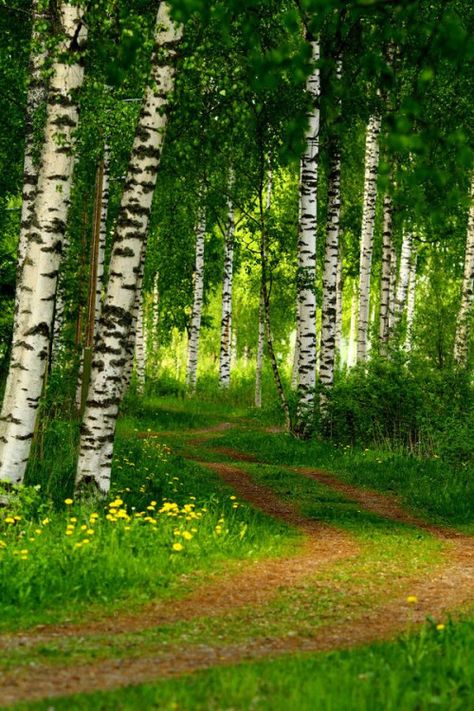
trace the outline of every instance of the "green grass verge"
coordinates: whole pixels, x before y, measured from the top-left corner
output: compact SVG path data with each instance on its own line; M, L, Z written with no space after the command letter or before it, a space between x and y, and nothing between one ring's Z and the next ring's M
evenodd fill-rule
M448 624L442 631L430 623L418 634L407 634L398 641L325 654L287 656L277 660L220 668L158 683L126 688L107 693L96 693L15 706L16 711L41 711L53 708L57 711L92 711L148 709L168 711L222 711L254 709L258 711L315 711L373 711L380 708L386 711L462 711L470 711L474 706L474 668L472 650L474 646L474 622L464 621Z

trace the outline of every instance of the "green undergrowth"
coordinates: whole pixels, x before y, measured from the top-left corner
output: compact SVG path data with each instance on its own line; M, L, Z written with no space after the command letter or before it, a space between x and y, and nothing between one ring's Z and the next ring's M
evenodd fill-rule
M293 547L299 538L295 531L236 500L231 489L212 473L174 456L154 438L118 437L114 461L114 487L109 501L94 504L64 503L61 511L45 501L37 490L30 488L21 491L10 508L0 515L0 629L12 629L37 623L82 618L86 609L95 615L101 607L109 612L117 606L136 607L151 599L182 596L205 579L206 572L222 568L229 561L279 555Z
M408 633L396 641L329 653L285 656L276 660L223 667L157 683L124 688L117 691L78 695L65 698L15 706L16 711L44 711L53 708L57 711L93 711L147 709L159 709L163 711L222 711L239 710L286 711L291 708L300 711L371 711L375 709L413 711L468 711L473 708L474 682L474 666L471 661L474 644L474 622L458 621L438 630L436 624L428 623L418 634Z
M474 531L474 473L467 468L457 469L450 467L439 459L420 459L388 450L358 449L347 446L341 448L320 440L301 441L283 433L265 433L248 430L231 430L219 436L218 446L229 447L255 455L259 461L290 466L310 466L331 471L340 475L348 482L377 489L384 492L400 495L407 506L433 520Z

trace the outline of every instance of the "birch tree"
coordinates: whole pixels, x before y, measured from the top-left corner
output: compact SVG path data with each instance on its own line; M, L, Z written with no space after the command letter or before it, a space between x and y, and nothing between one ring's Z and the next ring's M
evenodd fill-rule
M262 379L265 341L265 297L263 285L261 282L258 316L258 332L257 349L256 368L255 391L255 405L258 409L262 407ZM268 174L266 204L266 213L268 214L271 208L273 185L273 174L271 169ZM263 256L266 262L266 253Z
M393 324L393 332L396 332L400 325L406 309L412 257L413 243L413 236L411 230L405 230L403 235L402 246L400 261L400 266L396 294Z
M88 33L82 21L83 8L62 3L60 7L61 39L51 71L43 145L39 167L33 217L25 240L24 257L17 297L18 309L13 338L12 355L0 420L0 479L17 483L23 480L32 442L48 357L54 309L54 301L71 190L74 161L74 139L78 121L77 91L82 85L84 73L80 58Z
M469 213L464 264L464 271L461 295L461 302L458 317L455 338L454 354L455 362L460 366L465 367L468 361L470 341L472 316L472 306L474 299L474 173L471 182L471 204Z
M358 326L357 337L357 362L365 362L367 358L368 346L371 275L376 203L377 195L377 179L379 156L379 136L381 128L381 120L379 115L373 115L369 121L366 135L364 189L360 257L359 282Z
M229 387L230 383L231 362L232 350L232 299L233 277L233 262L235 233L234 210L233 206L230 200L228 202L228 219L225 233L222 299L221 335L220 346L219 377L219 386L225 389Z
M140 395L144 394L146 374L146 356L145 339L144 306L143 289L140 287L137 292L137 309L135 335L134 356L137 384L137 391Z
M203 210L196 231L195 263L194 278L193 308L192 311L188 349L187 384L192 393L196 390L196 385L199 346L202 312L204 288L205 240L206 224L205 213Z
M139 279L139 270L143 255L156 180L168 116L169 97L173 89L178 46L183 30L171 20L167 3L161 2L158 9L150 81L144 97L134 141L118 218L109 271L109 279L103 306L87 402L82 425L76 481L77 487L90 486L104 494L109 490L114 436L123 383L124 370L128 361L126 352Z
M314 405L314 394L316 379L316 243L317 221L317 195L320 117L319 103L320 99L320 71L317 65L320 58L319 40L307 32L307 39L311 47L313 69L307 81L307 91L311 100L306 135L306 149L301 159L300 172L300 204L298 246L297 296L298 306L297 312L298 350L298 395L297 418L295 428L301 435L305 430Z
M381 354L386 354L390 331L390 313L393 308L392 277L394 270L393 260L396 256L393 241L393 202L389 193L385 194L383 208L382 269L380 287L380 311L379 330L380 350Z
M415 254L411 259L409 279L409 283L407 301L407 322L406 326L405 349L407 352L411 351L412 346L413 326L415 314L416 292L417 270L417 255Z

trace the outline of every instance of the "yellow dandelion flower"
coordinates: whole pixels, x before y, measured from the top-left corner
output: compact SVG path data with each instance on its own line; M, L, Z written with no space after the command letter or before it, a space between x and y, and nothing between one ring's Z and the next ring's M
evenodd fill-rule
M43 526L48 525L50 521L50 519L48 518L46 518L41 521L41 522Z
M239 504L238 503L234 503L232 507L233 509L237 509L239 506Z
M5 518L5 523L10 524L10 525L15 523L15 519L12 517L9 516Z
M73 499L70 498L66 498L64 501L65 504L68 505L68 506L73 504Z
M77 522L77 518L75 517L71 517L70 520L71 523L75 523Z
M82 543L85 545L91 542L90 541L90 540L86 538L87 539L83 539Z
M419 601L418 600L417 596L413 595L409 595L408 597L407 595L406 602L409 604L415 604Z
M3 549L7 547L7 545L4 541L0 540L0 549Z
M129 526L125 526L124 529L126 531L130 531L131 529L131 527Z
M27 559L28 561L28 556L26 555L22 556L20 556L20 560L26 561Z
M83 524L84 525L80 525L82 526L80 527L82 531L86 531L87 529L87 525Z
M18 522L19 521L23 518L22 517L18 515L15 515L14 518L14 520Z
M34 542L35 540L35 538L33 537L29 537L29 542Z
M40 535L42 534L42 530L38 528L39 529L35 529L35 534Z
M73 535L73 531L71 530L66 530L65 535L67 536L71 536Z
M181 543L174 543L172 547L173 551L179 552L183 550L184 547L183 546Z
M184 531L182 534L182 535L184 539L189 541L190 540L193 538L192 534L188 531Z
M74 547L77 548L81 548L82 546L82 542L77 542Z
M436 630L441 631L443 631L445 629L445 625L441 623L440 623L436 625Z
M89 535L94 535L95 533L94 529L87 529L86 533Z
M230 500L236 500L237 497L235 495L231 495L230 498Z

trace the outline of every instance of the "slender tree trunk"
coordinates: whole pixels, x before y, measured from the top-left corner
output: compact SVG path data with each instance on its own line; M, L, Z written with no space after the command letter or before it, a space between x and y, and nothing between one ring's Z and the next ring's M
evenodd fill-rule
M46 14L41 10L39 0L32 0L32 29L31 48L29 62L29 82L26 107L25 120L23 184L21 218L17 262L17 284L15 310L15 331L19 308L19 298L21 291L21 282L27 247L28 236L31 230L38 182L38 167L35 160L35 145L34 126L37 113L40 107L46 103L47 97L47 81L44 74L44 65L47 57L41 25L46 19Z
M393 325L393 331L396 332L399 327L406 309L410 274L410 268L412 259L413 237L411 231L405 231L403 238L400 265L399 275L396 293L394 318Z
M101 269L103 275L103 264L105 244L101 243L104 238L103 214L104 166L104 162L100 162L96 175L94 208L91 244L86 330L79 368L76 402L78 403L80 417L83 414L90 380L94 342L100 316L101 302L101 290L102 284L99 276Z
M390 289L388 301L388 339L390 339L394 324L395 315L396 293L397 284L398 262L397 252L394 244L392 241L390 274Z
M296 311L297 322L297 326L295 336L295 342L294 346L292 367L291 384L291 389L294 391L298 388L298 369L300 346L300 341L299 330L298 326L299 318L298 314L299 304L297 304Z
M336 322L335 345L335 350L336 358L339 357L339 367L340 365L341 351L342 333L343 301L344 282L342 272L342 255L340 252L339 255L337 269L337 281L336 304Z
M53 320L56 286L70 197L74 159L74 134L78 124L77 91L83 83L83 70L79 60L81 47L86 39L86 31L83 25L81 8L63 4L60 9L63 34L58 57L52 67L43 147L38 175L34 214L26 240L25 253L18 294L18 312L12 348L12 358L6 386L0 422L0 480L8 480L14 483L22 482L29 456L48 357Z
M358 333L357 338L357 362L366 362L368 349L371 271L377 190L377 179L379 156L379 145L378 141L381 127L381 120L379 116L372 116L369 122L367 130L365 154L365 170L360 259L359 292Z
M260 296L258 318L258 334L257 353L256 368L255 391L255 405L258 409L262 407L262 380L265 338L265 300L263 287L261 283L260 292ZM269 169L267 185L266 208L267 215L271 208L273 185L273 172ZM263 256L266 262L266 254Z
M334 375L336 355L336 342L338 307L338 279L340 212L341 204L340 179L341 164L339 148L335 147L332 157L329 179L328 198L328 220L326 236L323 282L321 342L320 355L320 366L319 373L321 382L325 388L331 388L334 382Z
M158 10L154 53L152 61L150 83L145 95L137 127L120 208L110 266L107 290L102 311L95 355L92 367L92 377L82 425L76 481L77 486L92 484L102 493L106 493L110 486L111 465L117 415L122 396L124 372L128 361L127 350L139 280L139 271L144 252L148 225L167 120L169 97L173 89L177 48L182 29L171 21L167 3L161 2Z
M265 306L263 289L261 287L260 294L258 321L258 337L257 352L256 369L255 392L255 405L258 409L262 407L262 377L265 337Z
M204 286L205 245L206 220L204 211L203 211L198 224L196 236L193 309L191 319L190 334L188 348L187 386L191 392L195 392L196 386L199 348Z
M454 357L457 364L462 367L466 366L468 361L471 331L472 311L472 306L474 299L474 176L473 174L471 185L471 205L469 214L466 243L464 267L464 273L461 296L461 303L458 315L457 328L455 338Z
M136 319L136 329L134 355L135 357L135 367L137 382L137 392L142 396L145 388L146 368L145 343L144 305L143 290L141 287L137 293L138 311Z
M411 261L407 303L407 322L405 344L405 349L408 353L412 348L413 326L415 313L416 293L417 267L417 255L415 254Z
M235 237L234 212L232 204L229 201L228 212L228 221L225 238L224 265L222 300L221 336L220 351L219 380L219 386L225 389L229 387L230 383L231 362L232 350L232 299L233 277L233 266L234 244Z
M353 291L351 303L351 314L349 338L348 351L348 367L353 367L357 361L357 325L358 303L358 298L356 285L354 283L353 287Z
M102 174L101 189L100 226L98 251L97 260L97 271L95 301L94 318L94 336L97 336L102 309L102 304L104 281L105 258L107 238L107 223L109 203L110 185L110 155L109 146L105 143L104 152L104 158L102 162L101 169Z
M320 67L315 67L307 81L307 91L311 97L312 102L308 117L309 124L306 134L306 148L301 160L300 175L300 209L298 247L298 263L297 282L299 347L298 352L298 401L295 431L301 434L307 429L314 405L314 393L316 381L316 244L317 222L317 196L320 112L319 106L320 96ZM313 64L318 63L320 56L319 41L308 37L311 47Z
M390 315L392 296L392 278L393 266L392 261L395 255L393 240L393 202L391 196L387 193L384 198L383 213L383 231L382 254L382 269L380 291L380 313L379 330L380 352L382 355L386 355L390 331Z

